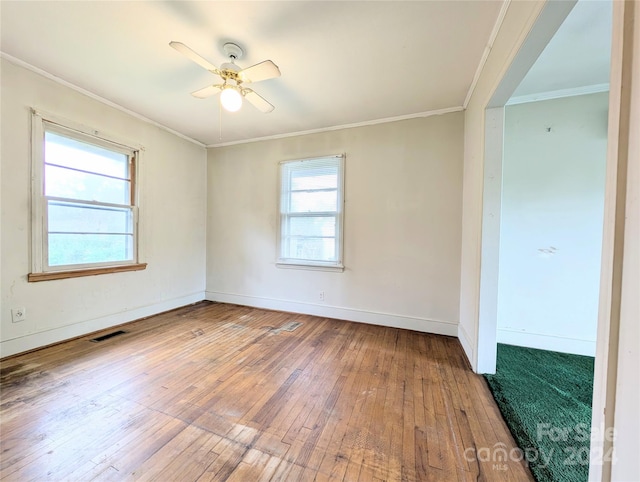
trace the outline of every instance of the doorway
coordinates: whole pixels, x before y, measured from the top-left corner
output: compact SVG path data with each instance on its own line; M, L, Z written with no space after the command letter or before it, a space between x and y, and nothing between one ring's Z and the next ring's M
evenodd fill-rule
M485 112L485 149L479 318L478 373L494 373L496 344L500 342L594 356L595 348L599 270L599 255L601 248L606 154L609 59L611 31L611 2L549 2L493 96ZM563 62L569 66L548 80L550 68ZM594 54L594 45L582 46L584 37L589 37L599 50ZM589 298L589 305L575 309L576 301ZM564 277L564 285L551 286L559 277Z
M555 97L528 93L529 98L521 94L515 102L512 95L535 60L547 45L551 45L555 34L572 12L591 7L609 7L607 15L599 14L599 20L608 20L608 30L604 32L605 48L610 53L611 27L611 4L606 2L580 2L570 4L549 2L488 105L485 114L485 149L480 294L478 334L477 371L481 373L495 373L497 344L501 342L563 352L595 355L598 312L597 302L600 277L600 254L601 250L607 130L606 92L609 72L588 88L572 92L558 87ZM599 232L590 232L592 242L583 253L592 264L589 275L575 282L588 281L588 294L573 285L568 292L561 292L566 285L544 284L542 274L550 275L557 269L549 279L557 281L559 275L573 272L567 264L577 252L570 245L580 238L579 232L568 232L561 236L563 244L540 242L549 238L554 223L556 234L566 227L558 224L559 217L539 215L559 209L575 217L580 210L579 203L558 208L558 193L563 192L562 182L545 193L547 197L536 206L516 201L525 199L536 192L536 169L545 166L531 166L532 159L520 159L520 165L504 165L514 147L505 136L516 122L520 128L536 129L536 123L521 125L538 110L542 130L531 135L529 147L523 146L525 158L530 150L539 147L556 134L566 133L566 123L556 115L571 110L570 104L578 108L587 104L601 113L599 166L596 181L600 187L597 198L599 217L591 227L599 225ZM576 331L575 319L563 328L557 319L545 319L546 325L542 332L533 330L531 319L541 319L540 300L534 296L546 294L530 289L532 285L542 286L541 292L547 289L548 305L555 309L558 317L567 317L567 312L557 307L569 306L582 295L592 303L580 316L589 317L589 325L583 331L584 338L565 336ZM514 319L514 308L525 310L512 325L504 326L504 320ZM506 190L503 184L507 179L520 181ZM535 245L531 253L518 257L517 249L530 249ZM532 223L536 216L547 223ZM519 292L525 294L525 299L513 295ZM545 167L553 169L553 162ZM595 251L597 263L593 265Z

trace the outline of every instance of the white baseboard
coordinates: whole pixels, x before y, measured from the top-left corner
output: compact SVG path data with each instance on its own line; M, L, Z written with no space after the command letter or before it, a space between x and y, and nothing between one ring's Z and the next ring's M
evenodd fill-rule
M117 313L69 325L0 342L0 356L4 357L13 355L84 335L118 325L201 301L204 299L204 292L201 291L187 295Z
M477 372L477 366L475 358L475 344L472 342L470 337L464 327L459 323L458 328L457 336L462 346L464 352L474 372Z
M429 319L355 309L285 300L210 291L206 291L206 300L281 311L312 315L324 317L411 330L422 332L458 337L458 324L454 322L430 320Z
M596 348L596 342L587 340L569 338L535 333L521 332L505 329L498 329L497 334L497 339L498 343L527 347L566 353L590 356L595 356Z

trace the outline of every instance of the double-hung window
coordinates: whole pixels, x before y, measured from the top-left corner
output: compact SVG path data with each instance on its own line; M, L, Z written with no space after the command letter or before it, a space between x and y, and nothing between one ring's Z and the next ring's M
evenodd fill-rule
M138 213L136 189L136 170L140 149L127 146L80 126L71 127L67 123L33 112L33 145L32 202L33 236L32 243L33 271L29 276L29 281L37 281L118 271L145 269L138 259Z
M296 266L343 270L342 248L343 216L344 155L337 155L318 158L281 162L280 167L281 188L280 193L280 223L278 264L284 266Z

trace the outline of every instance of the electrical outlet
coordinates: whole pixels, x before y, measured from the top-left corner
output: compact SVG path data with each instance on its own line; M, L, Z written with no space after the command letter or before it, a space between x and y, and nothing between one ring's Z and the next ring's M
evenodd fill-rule
M320 301L324 301L325 299L325 295L324 291L320 291L319 294L319 299Z
M14 308L11 310L12 316L12 322L14 323L22 321L24 321L26 317L26 310L23 306L19 308Z

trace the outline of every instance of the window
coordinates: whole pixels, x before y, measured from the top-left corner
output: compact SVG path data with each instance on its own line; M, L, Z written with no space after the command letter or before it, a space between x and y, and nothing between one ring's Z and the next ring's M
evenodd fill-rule
M137 235L136 166L140 150L125 146L81 127L70 125L33 112L33 198L32 202L33 234L33 271L29 276L29 282L110 272L143 269L146 265L138 263Z
M281 162L280 228L278 265L300 266L343 270L342 253L342 236L344 156L339 155L319 158Z

